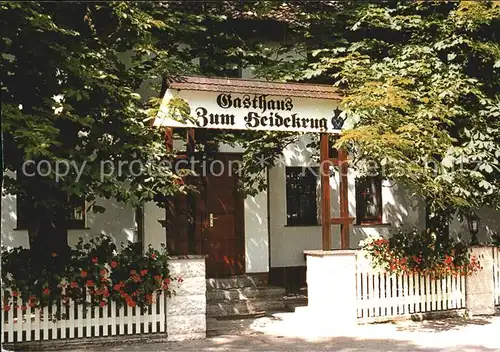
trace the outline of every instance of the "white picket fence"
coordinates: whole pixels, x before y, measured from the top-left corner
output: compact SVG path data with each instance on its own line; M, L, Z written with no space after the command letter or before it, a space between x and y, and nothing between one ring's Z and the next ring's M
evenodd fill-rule
M25 310L20 309L23 304L20 298L14 301L14 306L8 311L2 311L2 334L1 339L2 343L10 343L47 340L67 339L124 335L146 334L166 331L166 298L164 293L156 295L156 303L148 307L147 311L141 312L141 308L137 307L124 306L118 307L115 301L104 307L90 307L70 301L68 305L64 305L60 302L41 309L29 308ZM59 319L55 318L57 312L61 313ZM91 298L87 296L87 303Z
M389 273L372 267L369 260L365 258L363 252L359 252L357 256L357 298L358 306L357 310L358 320L364 322L370 322L412 314L465 308L465 276L450 276L440 279L433 279L428 276L414 274L406 275Z
M496 247L498 248L493 248L493 272L494 280L493 278L495 293L495 305L500 305L500 248Z

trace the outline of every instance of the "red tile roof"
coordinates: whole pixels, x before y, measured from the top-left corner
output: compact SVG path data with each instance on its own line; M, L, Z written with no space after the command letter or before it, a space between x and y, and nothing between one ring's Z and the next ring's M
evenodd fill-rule
M343 95L334 87L329 85L325 85L301 83L286 83L255 80L224 78L219 78L196 76L185 76L169 82L169 88L183 90L181 89L191 90L238 93L247 94L264 94L282 96L304 97L309 98L328 99L341 100Z

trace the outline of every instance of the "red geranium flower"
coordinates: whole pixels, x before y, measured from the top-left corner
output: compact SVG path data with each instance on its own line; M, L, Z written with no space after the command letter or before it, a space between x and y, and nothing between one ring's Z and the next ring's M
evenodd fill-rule
M91 280L87 280L86 282L86 286L91 287L95 286L94 285L94 282Z
M97 257L93 257L91 261L93 262L91 263L95 263L93 264L98 263L98 258Z
M104 297L109 297L110 295L111 294L107 291L104 292Z
M21 310L25 311L26 309L27 311L27 306L26 305L22 305L21 308Z
M100 301L99 306L102 307L106 306L107 303L104 301Z
M105 269L101 269L100 271L100 275L103 276L107 274L107 270Z
M31 301L30 301L28 305L30 306L28 307L33 307L37 304L35 302Z
M151 258L155 260L157 257L158 256L154 253L152 253L151 256Z
M13 297L17 297L19 293L16 291L12 291L12 295Z
M81 272L81 277L85 278L87 275L87 271L83 270Z
M132 300L127 300L127 302L128 306L133 307L137 306L136 305L136 302Z
M143 276L145 276L147 274L148 270L146 269L144 269L140 271L140 275Z
M50 290L49 288L46 288L43 290L43 294L48 295L49 295L51 291Z
M74 281L70 283L70 287L73 288L77 288L78 287L78 283Z
M116 268L118 266L118 262L114 261L113 260L110 264L110 265L112 268Z
M5 304L7 305L4 305L3 310L7 312L8 311L10 311L11 307L9 304Z

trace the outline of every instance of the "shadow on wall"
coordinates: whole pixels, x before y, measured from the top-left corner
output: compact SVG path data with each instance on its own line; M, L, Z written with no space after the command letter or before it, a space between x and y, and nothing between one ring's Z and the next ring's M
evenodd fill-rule
M490 208L481 208L477 213L480 219L479 226L479 231L477 235L479 242L484 243L489 243L493 242L493 236L496 234L500 234L500 211ZM469 243L471 239L471 235L468 227L467 220L459 221L458 217L454 217L450 224L450 233L453 237L458 238L467 243Z
M425 215L425 205L424 201L410 194L410 191L399 184L389 181L385 181L383 185L383 193L382 197L385 207L383 211L384 218L384 222L391 224L391 227L395 228L406 227L411 228L424 229L426 224Z
M10 194L2 196L1 207L2 205L1 216L1 227L2 245L9 248L21 246L27 248L29 247L29 243L28 234L26 230L16 230L17 224L16 196Z
M425 229L425 209L424 202L420 199L416 198L409 193L409 191L400 185L387 180L382 183L383 222L384 226L354 226L353 231L354 242L351 244L354 246L358 245L360 241L372 236L382 236L386 237L397 231L401 228L406 229L417 228L419 231ZM354 191L351 198L355 203Z
M72 246L76 245L81 236L86 242L91 238L103 234L109 236L114 239L115 243L119 246L123 243L134 242L138 240L137 235L135 214L135 210L128 205L110 200L106 199L100 199L96 202L106 209L104 213L98 214L91 211L87 213L87 229L70 229L68 232L68 243Z

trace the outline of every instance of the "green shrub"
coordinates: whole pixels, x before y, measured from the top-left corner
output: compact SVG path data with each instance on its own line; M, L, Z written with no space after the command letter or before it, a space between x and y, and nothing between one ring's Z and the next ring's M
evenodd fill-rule
M3 307L6 312L21 299L23 310L34 307L41 308L58 301L66 303L72 300L78 303L104 307L113 301L120 305L136 306L144 309L154 302L156 294L163 291L170 296L173 292L170 285L172 281L182 282L182 278L171 278L168 270L166 249L164 245L158 250L149 247L145 253L142 252L141 244L129 242L118 251L111 238L103 235L84 243L82 239L64 258L53 252L49 257L35 261L30 249L16 248L8 250L2 247L2 269Z
M475 257L471 257L468 248L465 244L449 239L443 242L439 242L435 233L428 231L417 232L415 229L409 233L401 230L387 239L381 238L370 238L362 243L362 249L366 252L366 256L371 260L373 266L381 268L391 272L410 274L415 273L417 274L430 275L434 277L442 277L448 275L468 275L481 269L479 263Z

